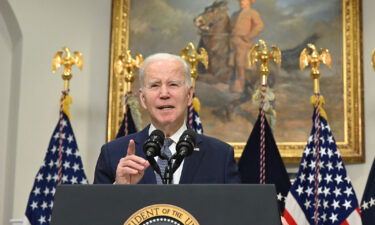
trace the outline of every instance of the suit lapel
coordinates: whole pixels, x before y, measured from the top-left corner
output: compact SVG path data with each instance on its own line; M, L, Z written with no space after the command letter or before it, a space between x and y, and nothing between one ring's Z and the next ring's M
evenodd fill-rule
M184 162L181 176L180 180L180 184L188 184L192 183L194 177L198 169L205 152L203 148L198 151L193 150L195 151L194 152L184 160ZM201 135L197 135L196 148L200 148L202 143L202 137Z
M136 150L136 154L141 157L146 158L143 152L143 145L149 135L148 134L149 129L150 125L148 125L148 126L138 133L134 140L135 142ZM155 174L152 168L150 167L148 168L147 168L142 179L141 179L140 183L145 184L156 184L156 179Z

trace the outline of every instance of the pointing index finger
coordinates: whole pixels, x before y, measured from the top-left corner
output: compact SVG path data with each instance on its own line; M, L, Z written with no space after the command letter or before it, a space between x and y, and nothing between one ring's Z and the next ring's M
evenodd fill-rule
M129 143L127 151L127 156L132 155L136 154L135 153L135 144L133 139L132 138L129 142Z

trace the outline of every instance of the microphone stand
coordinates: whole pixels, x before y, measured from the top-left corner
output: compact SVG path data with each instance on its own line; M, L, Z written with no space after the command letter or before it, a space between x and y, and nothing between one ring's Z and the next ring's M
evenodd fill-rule
M162 178L163 184L173 184L172 182L173 178L172 163L172 158L169 158L168 160L168 164L165 169L164 174L164 176Z
M164 160L167 160L168 164L165 169L164 174L159 174L161 178L163 184L172 184L173 176L174 171L172 171L172 161L173 157L169 157L162 153L159 157Z

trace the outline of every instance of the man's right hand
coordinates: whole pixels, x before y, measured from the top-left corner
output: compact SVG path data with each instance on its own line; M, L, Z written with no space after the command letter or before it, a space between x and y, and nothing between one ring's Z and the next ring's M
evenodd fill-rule
M144 174L144 171L148 168L149 164L149 162L143 158L136 155L135 154L135 144L133 140L130 140L128 147L126 156L123 158L121 158L118 164L116 171L116 175L115 184L136 184L140 181Z

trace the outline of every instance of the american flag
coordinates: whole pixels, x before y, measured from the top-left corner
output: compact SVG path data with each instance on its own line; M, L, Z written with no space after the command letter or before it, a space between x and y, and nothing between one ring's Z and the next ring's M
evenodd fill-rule
M271 129L265 117L264 125L265 147L265 155L264 159L265 169L265 174L264 181L268 184L275 184L279 206L281 213L284 209L284 202L291 185L285 166L283 162ZM238 165L242 183L248 183L259 184L261 179L260 172L261 138L261 115L259 115L240 158Z
M326 119L319 115L317 107L315 108L313 118L313 125L309 139L305 148L303 154L297 177L288 194L285 207L284 216L287 221L290 225L296 224L300 225L311 224L322 224L326 225L345 224L361 224L360 212L357 199L352 185L347 173L329 125Z
M116 138L123 137L121 136L126 136L130 134L138 132L137 131L137 129L135 123L133 119L132 111L130 106L128 102L129 99L134 97L131 92L128 92L125 96L125 110L124 117L121 123L121 125L117 133Z
M203 134L203 125L202 125L198 111L195 108L193 103L192 105L188 106L187 111L188 111L187 115L188 127L192 129L197 133L199 134ZM193 101L197 102L199 103L194 103L199 105L198 108L200 108L200 104L198 98L196 97L195 96Z
M24 222L24 224L41 225L47 225L50 223L56 186L59 184L87 184L86 176L83 169L83 165L79 154L77 145L69 119L65 113L61 112L60 119L56 127L50 140L49 146L42 165L39 170L36 176L33 187L28 200L26 211L26 216L28 220ZM59 158L59 152L61 153Z
M133 118L132 113L131 115L131 110L128 106L126 109L126 113L124 113L124 118L121 123L121 125L117 133L116 138L123 137L121 136L126 136L133 133L136 133L137 131Z
M363 225L370 225L374 224L375 220L375 161L374 159L372 166L367 182L365 190L363 194L361 205L362 219L362 221Z

